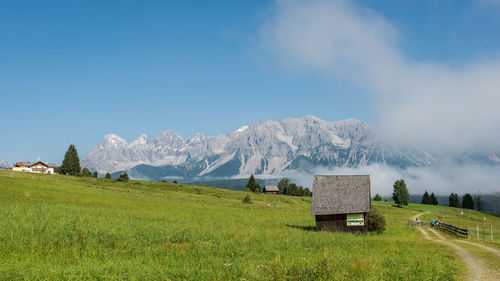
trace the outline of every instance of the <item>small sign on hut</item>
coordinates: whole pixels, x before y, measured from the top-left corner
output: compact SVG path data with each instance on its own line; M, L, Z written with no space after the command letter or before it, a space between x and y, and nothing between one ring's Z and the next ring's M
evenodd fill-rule
M316 230L323 231L367 232L368 228L367 215L370 211L370 177L367 175L343 175L339 176L315 176L313 184L312 211L312 215L316 215Z

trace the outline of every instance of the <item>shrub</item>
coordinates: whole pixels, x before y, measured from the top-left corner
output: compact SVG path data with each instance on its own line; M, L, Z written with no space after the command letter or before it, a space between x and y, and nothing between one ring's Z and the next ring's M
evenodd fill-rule
M173 183L176 184L179 182L176 180L174 180Z
M385 231L386 227L386 223L385 218L382 214L379 213L374 210L372 210L368 215L368 230L371 232L375 232L379 234Z
M127 181L129 180L128 173L124 173L122 174L121 174L117 180L120 181Z
M248 194L242 199L242 203L248 203L246 204L251 203L251 199L249 194Z

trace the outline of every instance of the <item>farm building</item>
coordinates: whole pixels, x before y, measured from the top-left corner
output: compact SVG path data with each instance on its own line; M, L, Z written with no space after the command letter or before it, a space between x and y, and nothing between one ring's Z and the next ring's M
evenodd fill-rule
M263 193L268 194L278 194L279 192L279 188L277 186L271 185L266 185L263 190Z
M14 171L18 171L29 172L37 173L54 174L54 169L56 166L56 164L44 163L40 161L36 162L17 162L13 168Z
M313 184L312 211L312 215L316 215L316 230L324 231L364 232L368 231L367 215L370 211L370 177L367 175L344 175L340 176L315 176Z

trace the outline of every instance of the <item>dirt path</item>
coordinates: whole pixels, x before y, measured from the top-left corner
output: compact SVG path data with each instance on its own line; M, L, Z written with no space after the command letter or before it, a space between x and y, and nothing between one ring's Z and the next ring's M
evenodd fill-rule
M459 246L454 242L459 242L480 247L480 248L488 251L500 256L500 251L486 246L461 240L456 240L448 239L444 236L434 229L420 226L416 228L424 235L425 239L446 245L454 250L455 254L462 260L467 269L467 275L466 280L500 280L500 269L491 269L487 267L483 259L465 248ZM414 220L424 213L421 213L411 218ZM434 235L429 235L428 231L429 232Z

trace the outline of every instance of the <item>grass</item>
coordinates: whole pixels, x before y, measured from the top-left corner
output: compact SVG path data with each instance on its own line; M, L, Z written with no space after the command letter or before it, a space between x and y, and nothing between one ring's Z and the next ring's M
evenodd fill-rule
M252 204L242 203L244 192L168 183L132 181L119 183L108 180L51 175L37 175L0 170L0 280L77 280L88 279L111 280L456 280L463 271L461 264L447 247L423 240L415 228L406 226L408 218L419 212L412 208L396 208L389 206L375 206L387 219L387 231L382 235L314 232L315 220L310 213L310 200L296 197L250 194Z

